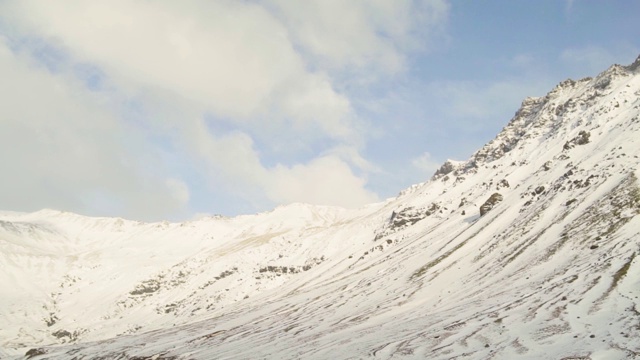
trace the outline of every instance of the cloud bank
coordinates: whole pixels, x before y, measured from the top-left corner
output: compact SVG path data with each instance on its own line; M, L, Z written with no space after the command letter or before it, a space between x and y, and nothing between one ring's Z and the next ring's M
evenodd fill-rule
M207 197L215 198L215 192L232 193L239 199L254 202L258 208L296 201L356 207L380 199L367 185L367 177L377 168L359 154L370 137L367 120L360 116L352 98L359 87L393 78L405 71L410 53L420 51L447 18L448 6L444 1L244 1L67 1L54 3L27 0L0 2L0 72L3 79L0 90L6 105L0 111L0 149L6 159L7 178L0 191L0 203L8 209L23 210L53 207L93 214L125 216L144 219L173 218L206 211Z

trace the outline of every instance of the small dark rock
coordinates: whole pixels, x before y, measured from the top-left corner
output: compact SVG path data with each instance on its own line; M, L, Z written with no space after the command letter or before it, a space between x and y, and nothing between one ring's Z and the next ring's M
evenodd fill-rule
M46 354L46 350L41 348L35 348L28 350L25 354L25 356L28 358L26 359L31 358L35 356Z
M72 336L72 334L68 331L62 329L52 333L52 335L58 338L68 337L71 338Z

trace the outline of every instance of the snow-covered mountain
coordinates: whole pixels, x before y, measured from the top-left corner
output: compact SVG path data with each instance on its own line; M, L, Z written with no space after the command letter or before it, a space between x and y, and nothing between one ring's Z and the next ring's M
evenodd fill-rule
M110 218L90 218L49 209L30 214L0 213L0 358L69 359L203 359L232 358L323 359L327 358L506 359L631 359L640 357L640 161L640 58L630 66L615 65L593 79L565 80L544 97L525 99L515 116L497 136L465 162L447 161L429 181L409 188L393 199L356 210L296 204L280 207L271 212L233 218L215 217L181 223L142 223Z

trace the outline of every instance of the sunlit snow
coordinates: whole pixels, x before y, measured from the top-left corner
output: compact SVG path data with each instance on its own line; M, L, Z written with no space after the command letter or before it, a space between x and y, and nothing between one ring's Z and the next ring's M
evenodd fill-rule
M614 66L595 78L563 82L543 98L529 98L499 135L465 162L451 162L429 181L409 188L393 199L356 210L295 204L256 215L231 218L214 217L181 223L142 223L113 218L92 218L47 209L30 214L0 212L0 357L62 359L209 359L220 358L327 359L394 358L437 359L630 359L640 357L640 183L640 70L635 66Z

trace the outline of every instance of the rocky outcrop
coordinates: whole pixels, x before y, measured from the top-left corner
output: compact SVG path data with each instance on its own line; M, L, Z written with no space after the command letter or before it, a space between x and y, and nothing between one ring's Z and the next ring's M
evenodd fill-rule
M638 56L636 60L631 64L627 66L626 67L627 70L631 72L635 72L636 70L640 68L640 56Z
M390 228L397 229L401 228L407 225L412 225L426 217L430 216L438 210L440 206L438 204L432 203L428 209L416 209L412 207L406 208L401 210L397 212L393 211L390 221Z
M260 267L258 271L260 273L275 273L278 277L282 274L295 274L307 271L313 267L320 264L327 259L323 256L322 257L309 259L304 265L287 266L283 266L271 265Z
M33 357L41 355L46 354L46 350L42 348L33 348L29 350L25 353L26 360L27 359L29 359Z
M458 165L457 163L451 160L447 160L434 174L432 177L432 181L443 177L451 173L457 169Z
M377 234L374 240L375 241L379 240L384 237L390 235L416 223L436 213L442 213L441 205L432 202L428 208L420 207L422 208L407 207L397 211L393 211L388 222Z
M580 131L578 135L565 143L563 147L564 150L569 150L575 147L575 146L584 145L588 143L589 143L589 139L591 134L589 132L582 130L584 131Z
M499 193L493 193L489 198L480 208L480 216L483 216L493 208L495 207L495 205L503 200L503 196Z

